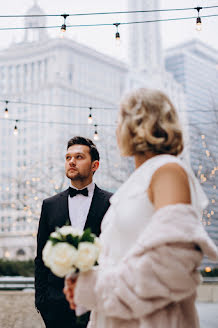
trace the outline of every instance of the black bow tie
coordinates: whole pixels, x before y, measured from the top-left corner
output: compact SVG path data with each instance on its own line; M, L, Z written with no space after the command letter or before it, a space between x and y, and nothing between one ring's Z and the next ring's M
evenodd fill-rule
M81 190L79 190L69 187L69 193L70 197L73 197L79 194L81 194L85 196L88 196L88 190L89 189L85 188Z

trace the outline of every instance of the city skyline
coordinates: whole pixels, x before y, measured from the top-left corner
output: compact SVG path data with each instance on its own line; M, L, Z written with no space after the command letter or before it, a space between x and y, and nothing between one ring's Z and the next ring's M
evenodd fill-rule
M122 11L127 10L128 0L121 0L117 1L113 0L109 2L97 0L92 1L92 6L87 6L87 1L83 0L79 2L74 1L64 0L60 3L59 1L39 0L36 1L22 0L15 4L12 0L8 0L1 10L1 15L16 14L25 14L35 1L42 9L47 14L77 13L92 12L117 11ZM108 27L70 28L67 29L66 37L87 45L99 51L113 56L119 59L127 61L128 47L128 26L120 26L121 43L121 47L116 47L115 40L115 26L106 26ZM195 20L187 20L164 22L160 23L163 42L163 48L166 49L175 46L180 43L196 38L218 50L218 40L216 36L216 27L218 23L218 17L202 18L202 31L198 33L195 29ZM110 23L122 21L131 21L130 15L108 15L110 16L78 17L69 17L66 24L75 24ZM210 0L205 1L199 0L188 0L182 1L160 0L160 9L173 8L185 8L189 7L218 5L218 1ZM24 31L20 30L12 31L0 31L1 39L1 49L7 47L13 42L20 42L24 35ZM0 27L20 27L24 26L23 18L2 18ZM197 14L196 10L181 12L161 13L159 18L169 18L193 16ZM59 17L47 17L47 25L61 25L64 21ZM218 14L218 8L207 10L202 10L200 15L214 14ZM59 29L48 29L48 32L51 37L56 37L60 34ZM146 14L142 15L146 20Z

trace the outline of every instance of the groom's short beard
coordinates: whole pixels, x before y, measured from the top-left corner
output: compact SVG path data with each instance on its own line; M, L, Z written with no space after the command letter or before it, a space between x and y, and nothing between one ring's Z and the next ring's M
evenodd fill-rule
M83 181L87 179L90 175L90 172L86 174L81 175L83 174L79 173L76 175L72 177L71 176L67 174L66 176L72 181Z

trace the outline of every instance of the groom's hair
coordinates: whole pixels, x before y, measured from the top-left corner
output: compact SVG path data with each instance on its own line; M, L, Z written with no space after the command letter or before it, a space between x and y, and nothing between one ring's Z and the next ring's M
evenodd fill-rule
M74 137L68 141L67 148L67 149L72 146L75 145L83 145L88 146L90 150L90 154L92 161L98 160L99 162L100 158L99 153L96 146L92 141L91 139L79 136L76 136Z

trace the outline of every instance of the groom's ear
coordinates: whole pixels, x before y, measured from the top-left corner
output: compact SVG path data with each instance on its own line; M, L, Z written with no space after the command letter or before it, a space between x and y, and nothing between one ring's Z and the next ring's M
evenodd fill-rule
M100 161L96 160L92 162L92 170L93 174L96 172L99 167L99 162Z

